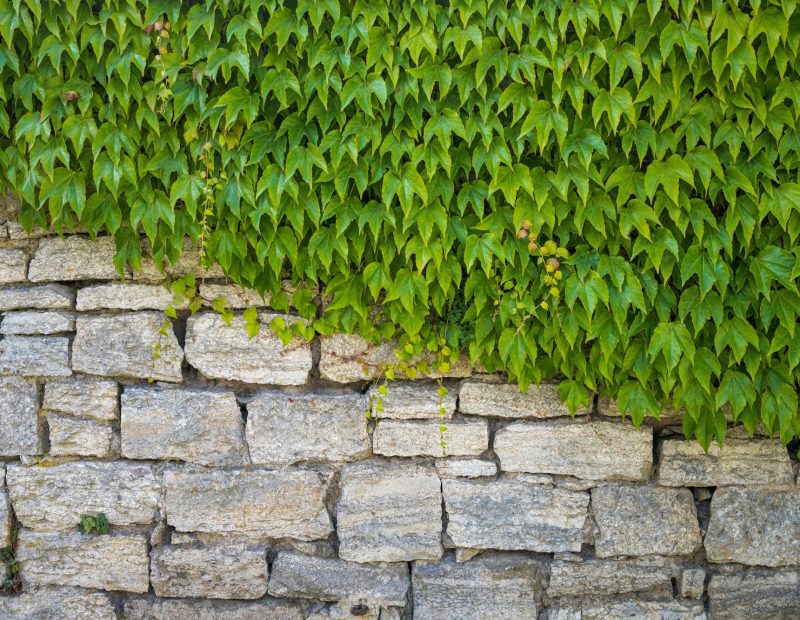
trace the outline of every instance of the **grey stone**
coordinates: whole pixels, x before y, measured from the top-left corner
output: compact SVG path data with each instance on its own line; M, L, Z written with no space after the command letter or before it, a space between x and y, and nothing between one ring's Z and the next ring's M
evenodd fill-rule
M0 377L0 456L12 457L22 455L41 454L42 446L37 415L39 399L36 381L13 377Z
M24 529L19 533L16 554L25 583L33 585L62 585L107 590L121 590L131 592L147 592L149 587L147 537L142 534L85 535L78 532L40 532Z
M276 597L295 598L307 598L324 601L338 601L349 597L362 598L382 606L405 606L407 594L410 584L407 566L403 563L360 564L335 558L321 558L290 552L280 552L273 564L269 587L269 594Z
M469 380L462 383L459 393L459 409L462 413L505 418L548 418L569 416L570 413L566 405L562 403L558 395L558 384L543 384L539 386L531 385L526 394L515 384L491 383L479 380ZM588 414L588 409L582 406L575 414L580 415Z
M75 588L56 588L43 587L29 589L17 596L0 596L0 618L19 620L116 620L114 607L107 594Z
M24 288L10 288L0 289L0 311L29 309L70 309L75 299L75 291L67 286L59 285L48 285Z
M2 482L4 481L5 472L4 467L0 469L0 548L11 546L11 508L6 491L4 490Z
M227 307L234 309L244 309L250 307L265 307L269 305L270 296L268 292L265 300L256 290L246 289L237 285L232 285L210 284L200 283L198 294L203 301L203 305L209 306L219 297L224 297L227 303Z
M702 603L689 601L674 601L611 600L605 601L587 602L582 605L576 604L567 604L549 608L544 616L544 620L627 620L631 619L642 620L706 620L707 616Z
M646 480L650 477L653 461L653 438L651 429L635 429L629 425L598 421L587 423L567 421L547 421L543 422L523 422L510 424L496 432L493 447L500 461L500 467L503 471L542 473L569 475L586 479Z
M39 247L30 263L28 271L28 280L35 281L113 280L119 277L113 262L116 249L113 237L99 237L95 240L84 237L72 235L64 237L44 238L40 240Z
M705 540L706 554L710 562L721 563L729 562L774 567L798 564L800 556L800 488L791 488L786 490L730 487L717 489L711 501L711 516Z
M374 437L374 453L389 456L478 456L489 448L489 434L487 420L381 420L376 427Z
M68 414L75 417L105 421L116 420L119 412L118 399L118 387L115 381L95 380L84 378L76 378L68 381L48 381L45 386L42 408L48 410Z
M173 303L173 294L166 286L130 283L111 283L95 286L85 287L77 291L76 309L82 311L109 309L116 310L163 310Z
M544 552L579 551L582 543L582 531L587 515L589 493L566 491L513 479L482 481L455 479L442 479L442 486L448 519L447 532L456 547L511 550L527 550Z
M466 563L457 563L450 557L438 563L415 563L412 570L414 606L414 618L421 620L448 620L454 618L461 620L476 620L522 618L537 618L537 604L542 592L542 569L536 560L509 554L490 554L481 556Z
M136 388L125 389L121 398L121 449L124 456L134 459L174 459L204 465L240 465L248 463L242 416L234 394L226 391Z
M65 337L47 336L5 336L0 343L0 372L22 376L57 377L71 376L72 372L69 365L69 339Z
M25 251L21 249L7 248L0 248L0 283L7 283L24 282L26 278L28 261L28 257Z
M262 384L289 385L300 385L305 383L312 366L311 348L309 343L295 338L285 347L277 335L267 326L277 315L263 313L258 316L263 325L255 338L249 339L242 316L235 316L230 325L226 325L219 314L207 312L195 314L187 320L186 360L207 378ZM297 319L283 316L288 325Z
M183 359L183 353L171 328L166 336L159 335L159 331L166 317L156 311L108 316L79 316L76 322L77 333L73 343L73 367L76 371L95 375L150 379L177 382L182 380L181 364ZM154 356L156 346L160 341L161 347L159 357Z
M341 493L337 506L337 531L340 543L339 554L342 559L359 562L385 561L389 562L440 558L442 554L441 534L442 522L440 481L432 466L417 464L403 464L366 462L349 465L342 469L340 484Z
M457 477L472 478L492 476L497 475L497 466L493 461L480 459L448 459L444 460L437 460L436 465L437 471L440 477Z
M648 415L645 419L658 422L661 425L669 425L678 426L681 424L685 410L677 410L670 406L666 406L656 415L652 416ZM599 415L607 417L620 417L621 413L617 402L606 397L602 396L598 399L597 411Z
M130 599L126 599L122 615L122 620L305 620L306 617L301 606L294 602L270 600L266 599L255 602L214 601L192 600Z
M167 522L181 532L229 533L250 538L292 538L300 540L312 540L327 537L332 530L332 524L324 503L327 489L319 474L313 471L301 470L288 470L276 471L257 469L254 470L204 471L167 470L164 475Z
M598 558L618 556L638 556L654 554L667 556L692 554L701 546L701 538L693 496L688 489L675 489L644 485L634 485L622 483L611 483L592 489L592 510L598 528L595 538L595 551Z
M243 544L220 544L206 546L191 546L187 545L163 546L154 548L151 555L151 582L157 596L224 599L257 599L267 593L268 573L266 549L249 547Z
M751 570L731 575L713 575L710 580L708 591L711 617L715 620L762 620L766 618L773 620L797 620L800 609L800 571L796 570L775 571L759 570Z
M743 440L727 439L722 449L713 442L707 454L697 441L688 441L678 439L662 441L659 447L660 451L658 478L660 484L669 486L711 487L729 485L746 485L793 484L793 473L787 449L777 440L759 440L753 439Z
M551 597L577 597L595 595L609 595L636 592L650 592L672 598L671 568L664 562L659 562L636 560L587 560L580 562L554 560L551 565L550 579L547 594Z
M181 254L174 265L167 260L163 260L160 268L153 259L149 239L142 239L142 258L140 271L135 272L131 271L130 274L135 281L161 281L166 278L173 279L192 273L200 281L210 278L224 278L225 274L220 266L215 263L207 268L201 265L197 244L185 237Z
M0 326L0 333L16 335L47 335L74 331L74 315L70 313L53 311L47 312L23 311L7 313L4 317Z
M451 417L456 408L456 394L453 389L448 389L447 396L441 397L438 393L439 388L438 384L433 384L409 382L391 382L386 387L386 394L381 396L378 385L371 387L368 393L374 415L379 418L418 419L430 418ZM380 398L382 410L378 412L377 403ZM444 408L444 415L439 411Z
M302 461L328 461L339 462L355 460L370 455L370 443L365 416L365 398L359 394L334 394L318 393L298 394L274 391L260 393L248 404L247 437L252 463L276 466L286 465Z
M679 593L682 598L697 600L701 599L705 591L705 585L706 571L702 568L687 568L682 571L679 584Z
M116 436L113 429L109 424L88 420L75 419L55 414L47 414L46 418L48 426L50 447L49 454L53 456L61 456L108 457L113 455L117 446Z
M7 485L17 518L25 527L40 530L74 529L78 524L82 514L105 513L112 526L142 525L151 523L154 519L160 496L160 486L149 466L122 462L70 462L51 466L25 466L11 463L7 470Z

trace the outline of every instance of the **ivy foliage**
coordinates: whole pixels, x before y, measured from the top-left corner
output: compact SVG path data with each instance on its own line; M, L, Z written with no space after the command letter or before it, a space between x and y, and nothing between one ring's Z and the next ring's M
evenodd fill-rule
M370 339L396 339L408 356L438 350L449 361L464 352L491 371L504 370L522 385L562 377L561 395L574 409L597 391L615 398L635 423L667 406L685 409L684 431L706 445L725 436L726 414L753 432L759 423L787 443L800 434L798 411L800 230L800 10L794 0L739 2L716 0L471 0L435 1L239 0L0 0L0 175L22 200L22 223L114 235L120 264L140 262L140 231L147 237L156 257L175 261L188 236L237 283L272 293L271 305L313 320L293 327L304 333L358 332ZM313 297L318 286L329 302L319 316Z

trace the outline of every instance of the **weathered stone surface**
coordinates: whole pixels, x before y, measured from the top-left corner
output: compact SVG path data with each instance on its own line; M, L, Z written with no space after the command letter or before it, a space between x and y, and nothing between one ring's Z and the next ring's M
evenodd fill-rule
M374 453L389 456L478 456L489 448L488 422L479 420L389 420L380 421L375 429L374 442Z
M7 313L4 317L0 326L0 333L16 335L46 335L74 331L74 314L54 311L46 312L24 311Z
M527 393L522 393L519 387L515 384L490 383L479 380L468 380L462 383L459 392L459 410L463 413L487 416L510 418L550 418L570 415L568 408L558 397L558 384L543 384L539 386L531 385ZM588 413L588 409L582 407L577 412L578 416Z
M115 451L116 439L114 431L109 424L88 420L75 419L55 414L49 414L46 416L49 433L50 448L49 453L54 456L83 456L106 457L112 456Z
M34 281L112 280L119 277L113 262L116 248L112 237L101 237L94 239L72 235L64 237L43 238L39 243L39 247L30 263L28 271L28 279Z
M492 476L497 475L497 466L493 461L480 459L449 459L445 460L437 460L436 464L437 472L441 477L457 477L472 478Z
M548 608L543 620L627 620L631 619L642 620L706 620L707 617L702 603L689 601L674 601L613 600L615 601L589 602L582 605L574 604L566 604Z
M113 605L106 594L75 588L56 588L42 587L31 589L16 596L0 596L0 618L19 620L117 620Z
M75 299L75 290L62 285L47 285L43 286L20 288L12 288L0 289L0 311L29 309L70 309Z
M589 500L589 493L566 491L513 479L478 481L455 479L442 479L442 486L448 519L447 532L456 547L511 550L528 550L544 552L579 551L582 543L582 530L586 519Z
M12 457L16 456L37 454L41 452L42 447L37 414L39 397L36 381L13 377L1 377L0 382L0 456Z
M73 367L76 371L94 375L139 378L178 382L182 380L181 366L183 353L172 330L168 330L168 336L160 336L159 331L164 321L164 315L156 311L108 316L79 316L76 322L77 333L73 343ZM159 357L154 357L154 349L159 341L161 345Z
M332 394L320 393L298 394L273 391L260 393L248 404L247 437L252 463L276 466L286 465L302 461L328 461L339 462L355 460L370 455L370 443L365 416L366 403L362 394Z
M151 581L156 595L166 597L210 598L219 599L257 599L267 593L268 569L265 549L249 547L243 544L218 544L205 546L175 545L155 547L151 555Z
M585 423L566 421L549 421L545 422L523 422L510 424L495 433L494 449L500 461L500 468L505 471L559 474L588 479L646 480L650 476L653 460L653 445L652 430L644 428L636 430L633 426L600 421Z
M9 373L21 376L56 377L70 376L72 372L69 365L69 339L65 337L45 336L5 336L0 342L0 373Z
M705 585L706 571L702 568L687 568L682 571L679 584L679 592L681 597L689 599L699 600L703 595L705 591Z
M75 417L108 421L115 420L118 415L118 387L115 381L94 380L85 378L76 378L68 381L48 381L44 388L43 409L69 414Z
M708 586L708 593L711 617L715 620L762 620L766 618L780 620L797 620L800 607L800 571L796 570L775 571L752 570L732 575L713 575Z
M164 475L167 522L179 531L188 532L229 533L251 538L294 538L300 540L312 540L326 537L332 530L331 520L324 504L326 485L315 471L299 470L258 470L204 471L167 470Z
M166 278L173 279L191 273L199 280L210 278L224 278L225 274L220 266L216 263L208 268L202 267L196 243L185 237L181 254L176 264L171 264L166 258L162 263L161 269L152 258L149 239L142 239L142 259L140 272L131 270L130 274L135 281L162 281Z
M264 326L255 338L248 337L243 317L235 316L230 325L226 325L219 314L207 312L194 315L188 319L185 349L187 361L207 378L232 380L258 384L299 385L306 383L312 364L310 344L295 338L285 348L279 336L266 326L278 315L262 313L258 316ZM282 317L289 324L296 319L292 317Z
M537 560L509 554L491 554L478 557L465 563L456 563L450 556L438 563L414 563L412 571L414 610L414 618L429 620L458 618L462 620L473 620L523 618L537 618L537 601L542 590L542 570Z
M6 491L4 489L5 468L0 466L0 548L11 546L11 527L10 514L11 508Z
M134 459L174 459L204 465L242 465L248 462L241 411L233 393L228 391L134 388L125 389L121 398L121 449L124 456Z
M52 466L25 466L11 463L7 469L7 485L17 518L25 527L40 530L74 529L80 521L81 514L105 513L112 526L120 526L149 524L153 521L160 497L160 486L149 466L122 462L71 462Z
M595 537L595 550L597 557L656 555L687 555L696 551L702 544L693 496L689 490L620 483L612 483L592 489L592 510L598 528Z
M336 601L350 597L362 598L383 606L405 606L407 594L410 584L407 566L403 563L360 564L335 558L322 558L291 552L280 552L273 564L269 587L269 594L276 597L293 598L307 598L323 601Z
M588 560L580 562L555 560L551 565L550 579L547 594L553 598L570 596L609 595L633 592L650 592L672 596L671 569L665 562L653 562L634 560Z
M76 309L82 311L108 309L119 310L163 310L173 303L173 294L166 286L129 283L110 283L96 286L85 287L77 291Z
M680 425L685 411L684 409L677 410L671 406L666 406L659 412L657 416L646 416L646 419L656 421L662 425ZM617 401L602 396L598 398L597 406L598 414L602 416L615 418L620 417L621 413Z
M301 605L293 602L266 599L256 602L210 601L194 600L127 599L122 614L122 620L306 620Z
M337 528L340 544L339 554L342 559L360 562L384 561L389 562L440 558L442 554L441 535L442 522L440 481L432 466L413 464L377 463L370 462L348 465L342 471L340 485L341 493L337 506Z
M666 486L686 486L709 487L729 485L745 485L792 484L793 480L792 468L787 449L781 445L779 440L759 440L753 439L743 440L727 439L722 449L714 442L706 453L697 441L674 440L662 441L659 447L660 452L658 478L659 483Z
M379 418L415 419L450 417L455 412L457 394L451 388L443 398L438 393L439 387L436 383L392 382L387 388L387 393L382 396L378 393L378 386L371 387L367 395L373 404L372 409L374 415ZM382 410L377 411L377 402L380 397ZM442 407L445 411L443 416L440 411Z
M0 248L0 283L6 283L21 282L25 281L26 277L28 261L28 257L25 251L21 249L7 248Z
M147 544L147 537L142 534L85 535L78 532L61 533L51 532L40 532L24 529L19 533L16 554L25 582L32 585L64 585L106 590L120 590L132 592L147 592L149 587Z
M730 487L717 489L711 501L711 516L705 540L706 555L711 562L721 563L728 562L775 567L798 564L800 560L800 488L781 490Z
M268 306L270 297L268 292L266 300L255 290L246 289L237 285L205 284L200 284L198 294L202 299L204 305L209 306L219 297L224 297L229 308L234 309L244 309L251 306L260 307Z

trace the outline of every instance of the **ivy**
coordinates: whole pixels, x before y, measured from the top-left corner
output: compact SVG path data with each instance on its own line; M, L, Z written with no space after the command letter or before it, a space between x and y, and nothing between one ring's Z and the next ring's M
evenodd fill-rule
M798 408L800 231L800 13L792 1L599 0L406 2L233 0L157 1L0 0L0 177L21 198L21 223L115 236L118 266L140 264L142 235L158 260L176 261L189 237L207 264L219 263L234 282L271 294L272 305L307 319L272 328L308 338L337 331L358 332L370 340L393 339L409 359L446 348L445 365L464 353L490 371L505 371L523 386L553 378L565 379L560 395L575 409L598 391L615 398L636 423L670 405L685 409L684 430L705 445L724 438L727 417L754 432L759 424L786 443L800 435ZM319 314L313 296L319 289L326 304ZM222 301L214 307L231 319ZM248 314L248 332L259 329Z

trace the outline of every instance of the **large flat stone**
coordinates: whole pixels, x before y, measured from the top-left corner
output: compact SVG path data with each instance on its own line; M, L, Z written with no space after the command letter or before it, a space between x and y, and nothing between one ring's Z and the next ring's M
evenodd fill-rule
M24 529L18 535L16 554L25 583L36 586L47 585L63 585L105 590L119 590L138 593L147 592L149 587L147 537L143 534L84 535L78 532L40 532Z
M117 620L114 606L106 594L75 588L64 588L36 587L15 596L0 596L0 617L11 620Z
M18 312L10 312L5 315L0 326L0 333L7 335L48 335L74 331L74 315L68 312L48 311L20 311Z
M629 425L599 421L589 423L553 421L541 422L523 422L510 424L496 432L493 446L503 471L541 473L568 475L591 480L613 479L628 480L645 480L649 478L653 462L653 438L651 429L635 429Z
M549 585L547 589L548 596L552 598L620 594L634 592L648 592L672 597L671 567L662 561L622 560L588 560L580 562L554 560L551 565Z
M706 555L709 561L717 563L733 562L751 565L760 565L772 567L800 564L800 487L783 490L729 487L717 489L711 501L711 516L705 540Z
M708 586L708 593L711 617L715 620L762 620L766 618L784 620L796 619L800 613L800 571L796 570L770 571L764 570L752 570L729 575L713 575Z
M113 262L116 249L113 237L99 237L93 240L86 237L71 235L64 237L44 238L40 240L39 247L30 263L28 270L28 280L35 281L113 280L119 277Z
M391 382L386 385L386 395L380 395L378 386L371 387L368 393L368 397L372 403L373 415L378 418L416 419L450 417L455 412L457 391L449 389L447 395L442 397L438 394L439 386L435 383L402 382ZM379 399L381 403L381 411L377 407ZM444 408L444 414L439 410Z
M76 322L76 336L73 343L73 367L76 371L94 375L149 379L176 382L182 381L181 365L183 358L183 352L171 328L166 336L159 335L159 331L166 317L156 311L106 316L79 316ZM160 357L154 357L155 347L161 341Z
M142 252L141 269L137 271L130 270L133 281L161 281L165 279L174 279L191 273L200 281L210 278L222 278L226 277L221 267L216 262L207 268L201 264L197 243L190 239L185 237L183 243L182 251L175 265L165 258L158 266L152 256L150 244L147 238L142 239Z
M661 441L659 448L660 455L658 473L658 483L668 486L712 487L730 485L775 485L792 484L794 476L787 449L777 440L745 440L727 439L722 449L714 442L706 453L697 441L675 440Z
M321 461L344 462L366 457L370 454L370 442L365 415L366 402L362 394L315 393L299 394L272 391L259 393L247 406L247 437L252 463L276 466L281 466L303 461Z
M0 342L0 373L7 373L30 377L64 377L72 374L69 363L69 339L65 337L49 336L5 336Z
M397 420L387 419L379 422L375 429L374 440L374 453L389 456L478 456L489 448L489 433L487 420Z
M256 469L252 470L220 470L198 471L167 470L164 475L167 522L181 532L229 533L251 538L293 538L299 540L313 540L327 537L333 528L325 503L326 485L315 471L299 470L276 471Z
M349 562L336 558L322 558L288 551L279 553L272 566L272 574L270 578L269 591L270 596L289 598L306 598L318 601L338 601L350 597L363 598L376 606L405 606L410 582L407 565L403 563L387 563L365 564Z
M115 432L110 424L92 420L76 419L56 414L47 414L46 418L47 422L50 447L49 454L55 456L109 457L114 455L118 444Z
M673 600L663 601L621 600L611 600L609 601L589 601L583 604L573 604L567 603L548 608L542 620L628 620L632 619L641 620L706 620L707 616L702 602Z
M154 520L160 497L160 485L149 466L122 462L71 462L52 466L25 466L11 463L7 469L7 485L17 518L25 527L40 530L69 530L77 527L81 514L105 513L112 526L146 525Z
M168 600L147 598L149 599L125 599L122 620L305 620L306 616L301 606L295 602L270 600L266 599L254 602L187 600Z
M84 419L94 419L104 421L116 420L119 412L118 399L118 387L116 382L104 380L94 380L86 378L77 378L69 380L48 381L45 387L42 409L68 414L72 416Z
M645 485L634 485L623 483L611 483L592 489L592 510L598 528L595 537L595 552L597 557L660 555L688 555L695 552L702 544L695 505L691 492L686 489L676 489Z
M121 400L121 447L123 455L131 459L178 460L204 465L240 465L248 463L242 416L234 394L228 391L136 388L132 387L123 392Z
M106 309L119 310L163 310L173 303L173 294L166 286L130 283L111 283L81 288L77 293L76 307L79 311L102 310Z
M75 299L75 291L67 286L59 285L47 285L33 287L0 289L0 311L31 309L70 309Z
M187 361L208 378L260 384L289 385L300 385L305 383L312 366L311 348L309 343L295 338L285 347L277 335L267 326L277 315L262 313L259 317L263 325L257 336L251 339L246 332L244 320L241 316L235 316L230 325L226 325L219 314L204 311L188 318L185 349ZM291 317L282 317L289 324L295 319Z
M526 550L545 552L579 551L582 543L582 533L589 503L589 493L573 492L513 479L503 479L487 481L454 479L442 479L445 507L448 517L447 533L458 548Z
M0 248L0 283L8 283L23 282L26 280L28 260L28 255L24 250L12 248Z
M531 386L524 394L517 385L485 382L480 380L467 380L462 383L459 392L459 409L462 413L505 418L548 418L569 416L570 413L566 405L562 403L558 395L558 384L546 383L539 386ZM589 411L583 407L577 411L577 415L584 415Z
M337 531L340 543L339 554L342 559L359 562L385 561L390 562L440 558L442 554L441 534L442 522L440 481L433 467L424 465L366 462L346 466L342 471L340 483L341 494L337 506Z
M13 457L23 455L32 455L41 453L42 445L37 413L39 400L37 385L35 381L14 377L1 377L0 382L0 456Z

